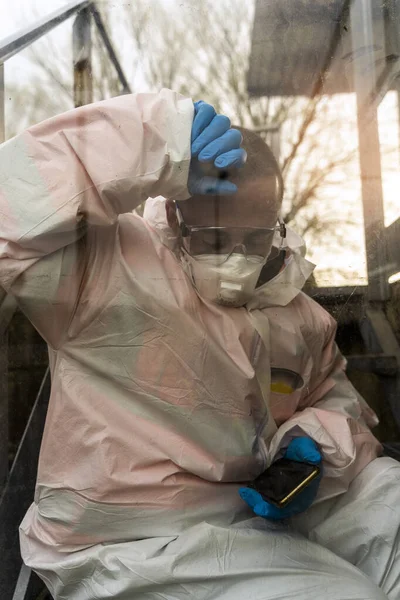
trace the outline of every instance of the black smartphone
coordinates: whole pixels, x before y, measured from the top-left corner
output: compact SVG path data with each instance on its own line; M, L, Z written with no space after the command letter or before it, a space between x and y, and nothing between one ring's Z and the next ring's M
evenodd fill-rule
M308 486L320 473L320 468L316 465L282 458L276 461L248 486L254 489L262 496L264 500L280 508L283 508Z

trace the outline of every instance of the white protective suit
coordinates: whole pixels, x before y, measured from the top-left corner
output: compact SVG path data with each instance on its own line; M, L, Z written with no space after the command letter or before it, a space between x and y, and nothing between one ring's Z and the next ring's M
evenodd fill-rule
M131 211L148 197L186 198L193 102L164 89L160 94L127 95L66 113L36 126L0 147L0 284L17 298L20 306L49 344L52 390L42 446L35 499L20 527L23 560L41 575L56 600L163 600L372 599L400 599L400 557L398 541L400 514L400 466L389 458L378 458L382 449L366 424L374 425L374 416L344 376L344 362L335 345L335 322L322 308L299 290L311 270L298 248L288 252L284 269L271 281L258 288L251 303L245 308L224 308L200 299L182 268L159 201L149 202L147 222ZM295 435L311 436L323 451L324 475L315 506L289 522L274 524L254 517L236 492L240 485L258 476Z

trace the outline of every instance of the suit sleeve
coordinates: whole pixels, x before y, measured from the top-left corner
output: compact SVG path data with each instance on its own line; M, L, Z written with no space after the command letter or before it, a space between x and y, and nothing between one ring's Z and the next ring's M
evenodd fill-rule
M169 90L163 90L158 94L139 94L122 96L76 109L34 126L0 146L0 286L15 297L41 334L51 346L57 347L74 311L83 275L88 266L87 230L93 227L114 227L120 214L132 211L149 196L161 195L178 200L188 198L187 183L190 160L190 135L193 116L193 102Z

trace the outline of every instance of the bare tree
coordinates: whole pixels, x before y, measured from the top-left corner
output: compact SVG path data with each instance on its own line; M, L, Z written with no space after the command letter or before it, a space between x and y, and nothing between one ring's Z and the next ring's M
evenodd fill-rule
M253 3L240 0L209 0L166 3L161 0L137 0L125 6L124 22L133 44L136 79L153 91L168 86L194 98L206 100L231 117L233 123L261 132L269 141L265 130L279 129L286 141L280 160L286 186L284 217L289 224L295 222L300 233L311 234L316 243L328 229L339 243L345 222L351 224L351 215L343 215L337 210L327 216L320 193L325 184L340 183L352 174L357 156L356 146L349 146L348 139L343 140L337 118L329 108L330 98L322 96L309 99L299 98L252 98L248 93L246 81L250 51L253 11ZM329 144L323 148L320 141L322 131L329 134ZM341 178L331 178L332 174L341 172ZM325 161L320 160L321 154L325 155Z
M103 7L103 15L117 47L120 39L124 40L124 65L129 74L133 89L157 90L163 87L169 87L195 98L211 102L217 109L229 115L234 123L259 131L268 139L267 129L281 130L282 148L280 159L286 186L284 217L289 223L295 222L298 232L306 234L317 244L330 233L330 237L340 244L344 224L353 222L351 214L345 214L328 206L322 191L326 184L340 184L354 172L356 150L344 139L335 114L329 110L330 99L323 96L310 99L298 98L253 98L248 95L246 80L250 50L253 10L252 2L240 0L188 0L184 2L159 0L136 0L121 6L119 20L115 12ZM18 104L14 103L12 123L20 127L72 107L72 64L71 49L54 45L54 40L48 39L37 45L31 52L36 74L28 89L21 83L11 91L18 100ZM95 34L95 58L93 78L95 100L121 93L112 68L104 53L101 43ZM323 136L330 143L320 144Z

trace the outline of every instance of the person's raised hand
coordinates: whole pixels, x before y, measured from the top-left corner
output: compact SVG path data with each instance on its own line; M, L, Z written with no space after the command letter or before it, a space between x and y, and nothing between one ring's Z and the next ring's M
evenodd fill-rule
M191 134L191 166L189 174L188 188L191 195L197 194L228 195L237 192L237 186L225 178L224 170L239 168L246 162L246 151L241 147L242 137L240 131L232 128L228 117L217 114L214 107L202 101L194 103L195 110ZM203 163L211 163L221 171L221 177L211 177L206 175L202 167Z

